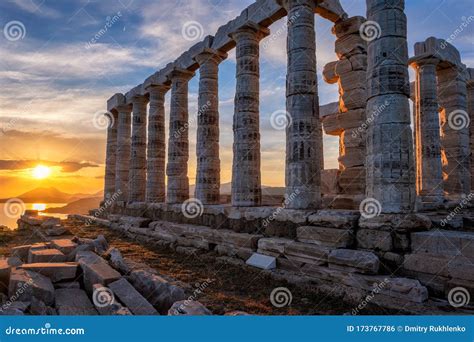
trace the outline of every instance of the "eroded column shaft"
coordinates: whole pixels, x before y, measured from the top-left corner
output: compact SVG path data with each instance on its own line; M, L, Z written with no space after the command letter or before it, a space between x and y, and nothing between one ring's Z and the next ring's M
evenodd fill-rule
M105 168L104 191L104 200L111 198L115 192L116 165L117 141L117 124L118 126L117 117L117 113L108 113L109 119L109 124L107 130L106 155Z
M288 62L286 88L286 107L290 118L286 131L286 170L285 174L286 192L286 207L294 209L305 209L316 208L320 206L321 168L321 158L322 152L321 137L322 133L319 118L319 105L317 100L316 53L314 22L314 1L288 0L288 31L287 44Z
M166 148L165 115L165 95L170 87L163 85L161 86L153 86L149 89L150 99L148 121L147 165L146 201L147 203L160 203L165 202L166 187L165 182L166 174L165 170Z
M118 199L122 201L128 201L128 196L130 155L131 147L131 106L122 106L117 108L118 113L117 136L117 149L115 179L115 191L119 194Z

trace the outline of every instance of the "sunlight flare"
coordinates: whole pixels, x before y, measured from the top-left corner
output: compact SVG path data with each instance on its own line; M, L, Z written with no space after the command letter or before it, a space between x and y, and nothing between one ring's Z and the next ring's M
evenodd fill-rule
M42 165L38 165L33 169L32 174L35 179L43 179L47 178L50 174L51 173L51 169L49 167Z

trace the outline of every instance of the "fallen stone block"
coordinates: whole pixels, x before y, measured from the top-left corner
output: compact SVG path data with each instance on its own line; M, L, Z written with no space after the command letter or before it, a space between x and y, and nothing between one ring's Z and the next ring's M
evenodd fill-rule
M45 230L45 234L48 236L59 236L69 234L71 233L65 228L59 225L57 225Z
M79 282L77 281L65 281L63 282L58 282L54 283L54 287L57 289L71 289L73 288L78 289L81 287Z
M35 297L33 297L29 308L29 314L38 316L57 315L57 313L55 309L51 307L46 305L44 302L39 299Z
M76 260L79 264L83 272L83 280L86 291L92 293L94 284L98 284L107 285L112 282L117 280L121 277L120 273L111 267L105 260L94 253L89 251L82 252L78 252L76 256Z
M198 249L193 247L187 247L179 246L177 247L176 248L176 252L182 254L188 255L190 256L195 255L198 251Z
M359 221L359 226L362 228L383 230L392 231L392 230L413 232L414 231L421 231L428 230L431 226L432 222L426 215L420 214L380 214L379 216L368 218L361 217Z
M175 316L188 315L192 316L203 315L213 315L204 305L197 301L191 300L183 300L175 302L169 310L168 313L169 316Z
M283 238L275 238L262 238L258 240L258 253L273 256L278 257L284 254L284 247L290 243L294 242L294 240Z
M431 231L411 233L411 248L414 253L426 253L435 255L454 256L463 256L474 259L474 233L472 232L451 231L445 230L435 230Z
M109 284L108 286L113 292L116 297L135 315L155 315L159 313L155 309L124 277L118 280Z
M268 270L276 268L276 258L272 256L269 256L256 253L253 253L252 255L246 262L247 265L253 266L261 269Z
M300 262L321 265L327 263L328 255L330 251L330 248L323 246L318 245L299 242L292 242L285 246L284 254L286 258L290 260Z
M28 263L32 263L55 262L62 262L66 261L66 256L60 251L56 249L46 249L34 250L30 249L28 257Z
M17 246L12 248L11 250L11 254L13 257L17 257L23 261L23 262L27 262L29 251L31 247L31 245L23 245L21 246Z
M54 287L50 279L38 273L23 269L12 269L10 276L9 293L10 298L16 298L16 300L25 301L31 301L33 297L40 298L46 305L50 305L54 304L54 294L55 292Z
M85 291L80 289L56 289L55 304L56 308L59 315L75 316L82 315L97 315L97 312L94 307L92 303L88 297Z
M76 248L77 244L72 241L73 240L67 239L55 239L57 240L52 240L51 243L52 247L59 250L64 254L66 255L70 253Z
M297 237L298 241L307 243L314 244L322 245L330 247L346 247L350 246L353 242L353 233L351 229L330 228L314 226L301 226L297 228Z
M358 247L365 249L373 249L385 251L390 251L393 249L393 245L392 236L390 232L378 230L370 229L359 229L356 235L357 239Z
M386 294L392 297L399 298L405 300L409 300L415 302L421 303L428 299L428 291L426 287L421 285L419 281L417 280L405 278L389 278L386 282L386 286L383 287L382 293Z
M377 273L379 269L380 264L379 259L374 253L370 252L356 250L344 249L334 249L329 254L329 267L331 268L349 272L372 273Z
M184 291L180 288L170 283L162 277L143 270L135 270L137 271L132 271L128 279L138 292L148 300L160 313L165 315L173 304L178 301L186 298Z
M320 210L315 214L310 215L308 218L308 222L313 225L321 226L347 229L356 227L358 221L360 217L360 212L353 210L343 210L333 209L331 210Z
M93 289L93 293L96 293L95 300L93 300L93 305L94 303L96 309L100 315L122 315L120 316L128 315L132 315L129 309L125 307L120 303L116 301L112 291L106 287L100 284L94 284ZM103 292L105 293L98 293Z
M0 292L8 292L8 290L10 279L10 274L13 267L21 266L22 262L19 258L15 257L10 257L8 258L0 259Z
M41 228L46 229L50 229L61 224L61 220L59 218L53 217L48 217L44 218L41 224Z
M254 252L255 251L249 248L240 248L233 245L220 244L215 247L216 252L220 255L225 255L233 257L237 257L243 260L247 260Z
M132 228L132 227L136 228L147 227L151 221L151 219L140 217L125 216L121 216L119 219L118 223L122 226L128 228Z
M20 218L20 220L30 226L41 226L41 225L43 222L43 220L41 216L34 216L26 215L22 215Z
M26 270L35 272L47 277L53 282L57 282L65 280L72 280L78 278L78 264L73 262L53 263L48 263L44 262L42 263L38 263L24 264L20 267Z

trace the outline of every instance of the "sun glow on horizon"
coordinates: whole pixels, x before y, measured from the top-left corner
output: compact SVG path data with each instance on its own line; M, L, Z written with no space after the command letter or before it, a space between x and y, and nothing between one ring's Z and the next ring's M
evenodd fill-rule
M35 179L43 179L47 178L50 174L51 173L51 169L49 167L42 165L38 165L32 170L32 174Z

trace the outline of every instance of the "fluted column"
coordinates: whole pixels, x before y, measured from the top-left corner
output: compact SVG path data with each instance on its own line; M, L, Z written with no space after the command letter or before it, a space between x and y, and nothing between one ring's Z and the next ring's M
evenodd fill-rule
M286 108L291 120L286 129L286 169L285 178L287 198L291 198L287 203L287 208L298 209L314 209L320 206L321 166L322 147L321 140L322 133L319 118L319 105L317 100L316 51L314 20L314 0L287 0L288 18L295 18L288 21L287 49L288 59L286 87Z
M439 119L436 79L436 66L440 60L432 58L415 58L411 59L411 65L416 69L415 98L415 120L414 124L416 133L415 138L416 162L416 180L417 194L419 195L424 206L438 208L443 202L443 184L441 154L440 128Z
M171 80L171 100L169 130L168 155L167 174L168 178L167 189L167 203L181 203L189 198L188 164L189 154L188 127L188 83L195 73L185 70L176 68L171 72L169 76Z
M410 95L408 75L408 52L406 35L407 31L403 0L386 1L382 0L367 0L367 21L378 22L380 37L369 41L368 46L368 53L367 88L368 98L366 110L367 115L373 117L372 123L368 125L367 140L367 185L366 194L368 198L372 198L379 201L382 213L404 213L413 211L416 197L412 131L410 127L410 112L408 99ZM378 115L370 115L373 113L381 113Z
M149 105L148 128L147 159L147 169L146 202L153 203L160 203L165 202L165 192L166 194L165 181L166 176L165 167L166 149L165 116L165 109L164 105L166 92L171 88L166 85L156 85L149 88L150 101Z
M128 190L129 168L130 163L131 133L131 106L127 105L117 107L118 114L117 137L117 148L115 180L115 191L119 194L118 199L122 201L128 201Z
M232 188L231 197L233 206L257 206L261 204L260 136L259 127L259 43L262 38L269 34L269 30L254 23L249 22L229 35L236 43L236 91L234 105L233 130L234 134L232 176Z
M110 199L115 192L116 165L117 141L117 112L110 112L106 114L109 120L109 124L107 128L106 155L105 168L104 191L104 200Z
M146 182L146 109L148 102L148 98L145 96L135 96L132 100L132 108L133 112L132 123L132 144L130 154L129 192L128 197L128 202L145 202Z
M474 188L474 68L468 68L467 71L468 75L467 86L467 104L468 112L470 120L470 152L471 157L470 162L471 162L470 166L471 172L471 193Z
M203 204L218 204L220 201L220 173L219 142L218 77L218 65L227 55L210 49L206 49L194 57L200 67L199 95L198 99L197 128L197 143L196 147L197 161L197 170L196 177L195 198L199 199Z

